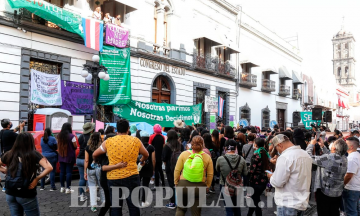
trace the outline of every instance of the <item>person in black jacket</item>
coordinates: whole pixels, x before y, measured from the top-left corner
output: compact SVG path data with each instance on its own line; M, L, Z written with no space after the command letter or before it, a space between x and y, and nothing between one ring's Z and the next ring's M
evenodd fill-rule
M306 146L305 140L305 136L303 132L300 128L296 128L298 129L295 129L293 134L294 144L296 145L298 145L302 148L300 149L306 150L307 144Z
M82 188L86 186L86 181L84 177L84 169L85 153L85 149L87 145L89 139L92 133L94 132L95 128L95 123L88 122L83 125L83 134L79 137L78 141L79 141L80 150L78 156L76 160L76 164L78 168L80 177L79 183L79 187L80 201L86 201L87 197L85 195L84 189Z

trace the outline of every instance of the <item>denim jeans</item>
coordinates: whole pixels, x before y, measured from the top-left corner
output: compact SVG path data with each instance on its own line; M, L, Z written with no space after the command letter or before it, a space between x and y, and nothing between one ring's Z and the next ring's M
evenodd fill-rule
M10 212L12 216L23 216L25 211L26 216L39 216L40 214L39 206L38 203L37 198L36 196L32 198L25 198L17 197L6 194L6 200L9 206Z
M226 213L226 216L241 216L241 211L240 207L227 207L226 208L226 204L225 199L224 201L224 205ZM231 198L233 205L234 206L236 206L237 202L237 196L235 196L231 197ZM221 198L224 199L224 196L225 195L221 192L222 194L221 193ZM220 184L220 192L224 186ZM241 189L242 191L242 188Z
M90 193L90 203L92 207L98 206L97 205L97 185L101 186L100 185L100 182L101 168L97 168L93 169L87 169L88 180L88 184ZM102 187L99 187L100 196L101 200L101 204L105 202L105 196L104 191Z
M111 207L111 215L122 216L122 213L123 199L120 199L122 196L122 192L120 189L112 188L113 187L125 187L129 189L130 194L126 199L127 204L129 211L130 216L140 216L140 209L133 204L131 198L132 192L136 187L140 186L139 175L134 175L127 178L121 179L111 180L109 179L108 181L110 189L110 196L112 205L116 205L121 207ZM113 200L112 195L115 190L119 190L119 199L118 203L114 203L118 201L117 200Z
M65 187L65 178L66 180L66 185L70 190L72 177L73 164L71 163L60 162L60 181L61 187Z
M302 216L304 213L305 212L294 208L291 208L283 206L277 206L277 216Z
M47 159L51 165L52 165L53 169L50 173L50 180L51 188L56 188L55 185L55 181L56 167L58 159L58 157L49 157L51 158L47 158ZM45 177L41 179L41 188L44 188L45 184L45 178L47 177Z
M76 165L77 165L80 177L79 182L79 193L80 195L84 194L84 188L83 190L82 186L86 186L86 181L84 177L84 159L80 159L78 157L76 160Z
M359 216L360 214L359 200L360 198L360 191L356 191L345 189L344 189L342 194L343 198L344 205L345 211L347 216Z

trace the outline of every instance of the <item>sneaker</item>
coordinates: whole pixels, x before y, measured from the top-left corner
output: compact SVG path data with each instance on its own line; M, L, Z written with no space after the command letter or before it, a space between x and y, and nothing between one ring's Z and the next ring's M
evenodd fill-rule
M46 189L44 187L40 187L40 191L42 191Z
M74 192L74 190L68 188L65 190L65 194L69 194Z
M274 214L277 215L277 211L274 211Z
M166 205L166 208L173 209L177 208L176 207L175 203L170 203Z
M64 193L65 192L65 188L63 187L61 187L60 192L60 193Z
M142 202L142 207L149 207L150 205L150 203L148 202Z
M80 201L83 202L87 200L87 196L83 195L80 195Z
M342 212L341 210L340 215L341 216L346 216L345 212Z
M244 187L243 190L245 192L248 190Z
M209 190L210 193L215 193L215 188L214 187L210 187Z
M97 212L97 211L96 207L91 207L91 211L93 212Z
M5 192L6 190L4 186L2 189L2 192Z
M55 188L51 188L50 191L56 191L57 190L56 186Z
M152 179L151 178L150 184L154 184L154 180Z

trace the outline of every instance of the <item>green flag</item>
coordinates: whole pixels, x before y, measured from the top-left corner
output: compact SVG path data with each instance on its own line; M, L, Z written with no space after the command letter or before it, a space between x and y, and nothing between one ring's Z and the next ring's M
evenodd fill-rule
M12 8L12 9L16 9L23 8L40 17L55 24L61 28L73 33L80 35L83 39L83 34L81 25L82 23L82 17L69 11L63 9L45 1L41 0L7 0Z
M148 123L152 125L159 124L163 127L174 127L174 121L179 119L184 121L188 125L196 124L201 123L202 109L202 104L198 104L193 106L183 106L170 104L160 103L147 103L136 101L131 100L131 102L125 105L114 106L113 113L132 122L144 122Z
M319 120L312 120L312 112L301 112L301 120L304 125L306 129L310 130L312 128L311 125L312 124L314 123L317 127L318 125L321 121ZM322 114L324 113L323 111Z
M111 46L104 46L103 50L100 54L100 59L101 64L107 68L110 79L109 81L100 80L99 96L98 100L98 104L103 105L115 105L126 104L130 102L131 98L131 85L130 62L130 48L124 48L122 49Z

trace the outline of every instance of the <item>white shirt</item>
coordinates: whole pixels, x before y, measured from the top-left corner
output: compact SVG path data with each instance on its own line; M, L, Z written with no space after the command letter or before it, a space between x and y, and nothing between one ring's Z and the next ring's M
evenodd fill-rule
M349 182L345 185L345 189L356 191L360 191L360 153L356 151L349 154L347 160L348 158L348 166L347 173L353 173L353 176Z
M275 194L274 198L277 206L283 206L303 211L307 208L309 199L311 178L312 159L307 153L307 152L301 149L300 146L294 146L290 147L284 151L277 160L276 165L275 171L270 179L270 182L273 187L275 187Z

